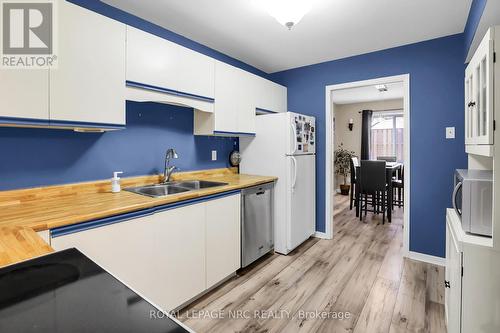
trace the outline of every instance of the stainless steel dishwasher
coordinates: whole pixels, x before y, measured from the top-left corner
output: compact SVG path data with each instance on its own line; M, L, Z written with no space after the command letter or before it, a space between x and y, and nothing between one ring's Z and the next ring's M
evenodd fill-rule
M273 197L274 182L243 189L241 192L241 251L241 267L246 267L259 258L274 249Z

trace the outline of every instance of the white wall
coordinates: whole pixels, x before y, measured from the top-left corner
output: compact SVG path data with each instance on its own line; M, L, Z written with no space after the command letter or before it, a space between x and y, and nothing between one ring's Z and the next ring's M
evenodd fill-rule
M335 114L335 131L334 138L335 150L342 142L345 149L351 150L355 152L355 155L360 156L361 144L361 135L362 115L358 112L365 109L377 111L378 110L395 109L404 107L402 98L400 99L368 102L348 104L335 104L334 110ZM349 130L348 125L350 117L354 120L354 124L352 132ZM342 177L336 176L336 187L343 182Z

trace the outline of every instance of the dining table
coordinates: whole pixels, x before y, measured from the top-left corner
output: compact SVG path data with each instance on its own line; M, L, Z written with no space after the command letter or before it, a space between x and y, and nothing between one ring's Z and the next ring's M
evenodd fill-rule
M392 222L393 198L393 188L392 181L393 175L397 172L401 173L402 168L403 164L399 162L386 162L386 183L388 187L387 190L388 194L387 196L388 202L387 217L389 222ZM356 198L356 202L359 203L359 198L358 186L356 186L356 192L355 194ZM359 217L360 211L359 206L361 205L357 204L356 207L356 217ZM355 167L356 169L356 174L360 175L360 170L361 166L359 165Z

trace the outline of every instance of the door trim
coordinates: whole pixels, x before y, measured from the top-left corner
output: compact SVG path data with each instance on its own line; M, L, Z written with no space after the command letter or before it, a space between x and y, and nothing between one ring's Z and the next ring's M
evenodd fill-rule
M404 135L404 153L405 169L404 192L405 203L404 216L404 226L403 249L405 257L409 255L410 207L410 181L411 177L410 170L411 165L410 156L410 73L401 75L371 79L340 84L329 85L325 87L325 136L326 140L325 149L325 178L326 182L325 187L325 234L328 239L332 239L334 234L333 211L335 189L333 173L333 164L334 130L333 126L334 114L334 107L332 97L332 92L336 90L360 87L365 86L398 82L402 82L404 86L404 124L405 128Z

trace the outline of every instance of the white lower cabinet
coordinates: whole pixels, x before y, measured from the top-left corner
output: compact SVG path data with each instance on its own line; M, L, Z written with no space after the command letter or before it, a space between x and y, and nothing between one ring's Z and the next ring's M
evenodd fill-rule
M161 212L152 215L155 226L155 233L152 237L153 256L145 260L151 263L150 275L154 276L153 289L147 294L150 299L164 309L173 309L186 302L206 289L205 273L206 269L205 262L205 202Z
M206 279L208 289L227 277L241 267L240 240L241 223L234 223L240 220L240 195L235 196L230 196L220 199L207 202L206 209L206 262L207 274Z
M449 223L447 223L446 238L446 256L445 287L445 298L446 302L445 306L448 331L451 333L460 332L461 309L462 273L462 253L459 248L458 243Z
M169 311L179 307L235 272L240 266L240 193L200 202L180 207L169 207L155 211L148 215L97 227L88 229L86 223L67 233L59 234L55 229L51 234L51 246L57 250L75 247L91 258L104 268L163 310Z
M445 299L445 307L448 333L493 333L500 332L500 252L493 249L491 238L472 235L465 233L461 226L460 219L453 209L448 209L447 214L446 256Z

